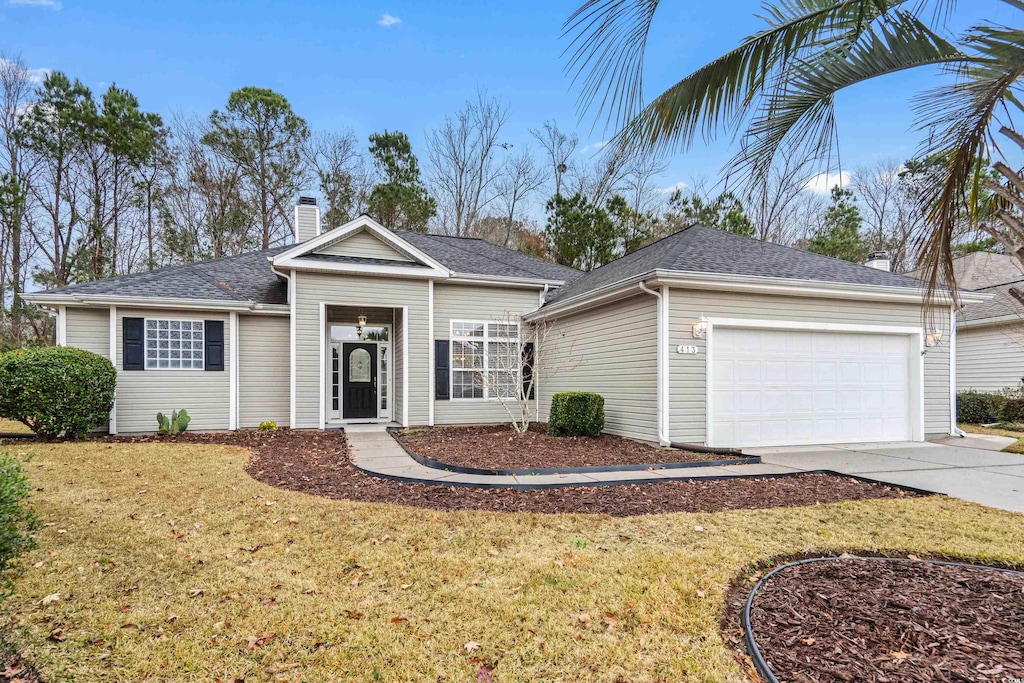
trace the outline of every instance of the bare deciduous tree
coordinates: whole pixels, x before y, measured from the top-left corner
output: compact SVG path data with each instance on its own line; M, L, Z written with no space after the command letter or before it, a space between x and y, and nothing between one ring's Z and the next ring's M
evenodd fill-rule
M503 211L502 215L505 225L504 246L512 247L516 223L516 212L528 198L544 184L545 176L542 168L540 168L528 149L523 151L506 163L496 183L497 197Z
M304 149L304 160L309 167L323 201L322 223L325 230L341 225L365 212L368 200L376 179L373 169L359 149L360 142L352 131L339 133L319 132L311 135Z
M430 134L427 141L430 164L431 191L438 203L441 227L444 232L457 236L468 236L483 210L495 197L494 188L501 166L495 159L495 150L501 130L509 116L509 107L496 98L489 98L484 91L479 91L476 99L467 101L463 108L452 117L446 116L442 126Z
M745 211L755 228L757 239L782 244L790 244L801 232L797 219L801 211L801 198L807 182L815 167L813 158L787 151L781 154L765 178L753 181L746 186L742 199Z
M572 157L579 143L578 137L575 133L567 134L558 129L557 123L553 120L544 123L542 128L529 130L531 134L540 143L545 152L552 180L552 194L557 195L562 194L562 181L572 164Z

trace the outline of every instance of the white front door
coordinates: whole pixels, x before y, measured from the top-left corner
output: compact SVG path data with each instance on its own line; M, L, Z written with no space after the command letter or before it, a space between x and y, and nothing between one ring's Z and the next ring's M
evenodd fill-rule
M732 447L894 441L912 440L912 409L911 335L769 329L719 328L713 330L711 368L709 444Z

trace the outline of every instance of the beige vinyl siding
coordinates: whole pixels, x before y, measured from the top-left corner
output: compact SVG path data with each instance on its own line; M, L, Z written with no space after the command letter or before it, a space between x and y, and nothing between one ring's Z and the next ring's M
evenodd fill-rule
M401 319L401 307L408 306L408 349L401 343L402 325L397 322L394 361L396 372L396 419L401 417L402 353L408 352L409 383L409 424L426 424L428 417L428 310L427 281L421 280L301 272L295 271L293 275L296 317L295 357L296 375L296 427L301 428L318 428L323 399L320 374L322 370L320 304L325 303L329 305L397 308L396 321Z
M956 379L958 391L972 390L995 391L1008 387L1013 388L1020 386L1024 375L1024 325L1013 323L1008 325L999 325L958 329L956 343Z
M190 430L225 430L229 428L230 394L230 380L227 362L230 357L230 340L228 314L222 312L145 309L136 310L118 307L117 312L117 355L118 383L116 405L117 431L123 433L156 431L156 412L169 413L173 410L185 408L191 417ZM224 322L225 340L225 371L188 370L160 370L126 371L122 370L123 348L123 321L124 317L154 318L158 319L219 320Z
M540 302L540 291L535 289L490 287L470 285L451 285L434 283L434 339L449 339L451 320L484 321L516 320L522 315L537 309ZM434 424L461 424L507 422L510 418L504 406L498 400L435 400L434 405Z
M601 394L605 397L606 432L651 441L657 440L657 306L655 296L644 294L555 321L551 325L542 351L540 388L541 418L546 421L552 393L566 391L589 391Z
M281 427L288 426L290 413L290 324L287 316L274 316L240 315L238 319L238 393L239 427L246 428L258 427L262 421L274 421Z
M66 346L83 349L107 358L110 356L110 312L108 308L82 308L69 306L65 308L66 314Z
M396 250L365 230L362 230L343 239L318 250L317 253L378 259L395 260L407 262L412 260L405 254Z
M692 325L702 314L710 318L738 318L911 327L922 328L922 311L918 304L849 301L833 299L703 291L672 288L670 292L669 352L670 382L670 436L673 441L704 443L706 428L706 341L692 338ZM935 317L943 332L941 345L927 349L924 359L925 435L948 434L950 430L950 409L948 309L939 309ZM675 353L675 347L681 344L698 346L699 354L687 355Z
M65 310L66 320L66 346L86 350L106 358L110 358L110 312L108 308L86 308L67 306ZM106 432L109 425L105 422L93 431Z

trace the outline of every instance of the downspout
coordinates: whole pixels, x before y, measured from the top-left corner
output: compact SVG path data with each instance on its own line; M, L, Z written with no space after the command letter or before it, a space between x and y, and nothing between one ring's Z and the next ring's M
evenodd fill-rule
M665 300L661 292L650 289L644 281L639 281L639 290L656 297L657 302L657 430L659 443L663 446L671 447L671 440L668 433L666 415L668 410L667 399L668 364L667 353L668 346L667 342L668 332L666 321Z
M951 417L951 430L952 434L963 438L967 436L966 432L959 428L956 417L957 413L957 402L956 379L957 366L956 359L957 315L957 311L955 305L951 305L950 310L950 340L949 344L950 364L950 377Z

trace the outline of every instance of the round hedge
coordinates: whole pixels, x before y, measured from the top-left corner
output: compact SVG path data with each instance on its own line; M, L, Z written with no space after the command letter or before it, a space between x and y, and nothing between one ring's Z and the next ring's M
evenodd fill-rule
M47 347L15 350L0 355L0 416L22 422L40 436L51 439L61 438L79 439L106 421L113 406L116 383L116 370L108 359L84 350L66 347Z
M599 394L587 392L560 392L552 395L551 407L549 412L548 427L549 434L558 437L584 436L599 437L605 425L604 398Z

